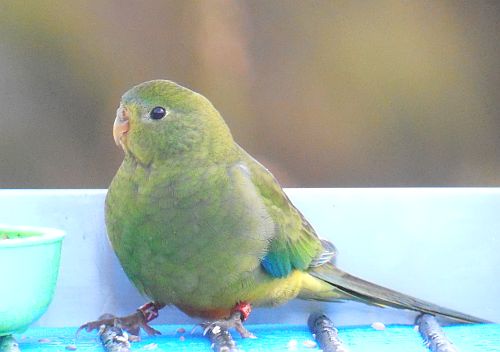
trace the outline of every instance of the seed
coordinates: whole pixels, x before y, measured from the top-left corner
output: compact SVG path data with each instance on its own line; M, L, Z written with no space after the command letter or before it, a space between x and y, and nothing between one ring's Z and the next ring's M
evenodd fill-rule
M375 322L371 324L371 327L376 330L385 330L385 324L384 324L381 322Z

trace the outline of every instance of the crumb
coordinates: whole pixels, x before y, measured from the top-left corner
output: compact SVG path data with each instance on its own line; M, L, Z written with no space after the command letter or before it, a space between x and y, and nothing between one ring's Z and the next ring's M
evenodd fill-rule
M178 328L177 331L177 333L182 334L183 334L187 331L183 328Z
M303 343L304 346L308 348L314 348L318 345L317 344L315 341L311 340L305 340Z
M50 339L46 338L42 338L38 340L38 342L43 344L48 343L52 342L51 341Z
M386 326L381 322L375 322L371 324L371 326L373 329L381 331L381 330L385 330Z
M185 337L184 336L180 336L179 339L181 341L185 341Z
M297 340L290 340L287 345L288 349L291 350L296 350L298 345L298 344Z
M65 349L69 351L73 351L77 350L77 346L73 344L70 344L66 346Z

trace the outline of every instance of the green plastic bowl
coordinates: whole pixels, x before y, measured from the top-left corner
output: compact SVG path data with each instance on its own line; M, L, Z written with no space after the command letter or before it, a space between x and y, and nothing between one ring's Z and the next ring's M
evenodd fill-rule
M64 231L55 229L32 227L14 227L0 225L0 336L23 332L45 312L53 297L59 269L62 240L64 236Z

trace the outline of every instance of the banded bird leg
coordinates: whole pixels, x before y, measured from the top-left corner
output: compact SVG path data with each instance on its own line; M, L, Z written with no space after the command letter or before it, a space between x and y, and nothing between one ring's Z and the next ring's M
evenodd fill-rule
M243 322L247 319L251 312L251 304L245 301L237 303L233 309L232 309L229 317L225 319L222 319L211 322L202 323L202 327L204 328L204 336L209 330L213 330L218 328L220 329L227 330L233 328L244 338L256 338L256 336L249 331L243 326Z
M136 312L124 317L116 317L107 315L102 317L98 320L85 323L78 329L77 334L82 330L86 330L88 332L95 330L99 330L102 325L114 327L118 327L123 329L132 335L139 337L139 333L141 328L149 335L160 335L161 333L157 330L151 327L148 323L158 317L159 313L158 311L166 305L153 301L148 303L147 303L138 308Z

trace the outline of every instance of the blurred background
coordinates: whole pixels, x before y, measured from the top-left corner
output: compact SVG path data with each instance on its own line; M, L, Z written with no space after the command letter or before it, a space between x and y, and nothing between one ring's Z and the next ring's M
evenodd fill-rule
M286 187L403 186L500 186L500 1L387 1L365 2L315 1L233 1L228 0L138 1L59 0L55 1L0 1L0 188L107 188L122 158L122 152L113 143L111 128L121 94L133 85L154 78L170 79L206 95L224 116L238 142L273 171Z

